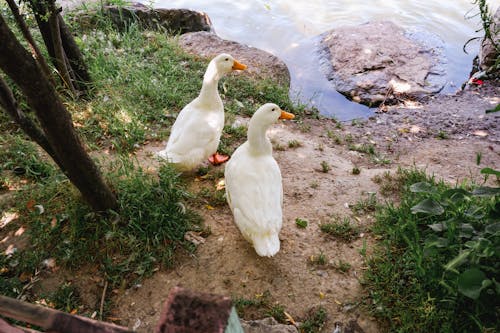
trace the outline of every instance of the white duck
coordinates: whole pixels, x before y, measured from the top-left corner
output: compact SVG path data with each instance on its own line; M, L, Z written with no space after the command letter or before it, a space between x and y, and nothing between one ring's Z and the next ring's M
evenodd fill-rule
M201 90L199 95L182 109L171 129L171 133L165 149L157 153L158 156L174 164L182 171L192 170L207 158L214 164L224 163L229 157L216 154L224 124L224 107L218 92L218 83L220 78L233 70L244 70L247 66L236 61L231 55L223 53L212 59L208 66L204 76Z
M282 208L283 198L282 181L280 169L272 154L272 145L266 134L267 129L279 119L293 119L294 115L281 110L276 104L268 103L259 108L251 118L248 129L248 140L238 147L225 167L225 185L227 201L233 213L235 222L245 239L252 243L258 255L263 256L273 256L280 250L280 241L278 236L282 226Z

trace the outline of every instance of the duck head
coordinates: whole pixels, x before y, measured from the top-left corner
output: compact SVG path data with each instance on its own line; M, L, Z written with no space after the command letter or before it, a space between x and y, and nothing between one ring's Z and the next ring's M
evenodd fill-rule
M252 120L254 120L262 126L266 128L277 122L278 119L293 119L295 116L292 114L282 110L279 106L273 103L266 103L259 108L253 115Z
M244 70L248 67L234 59L230 54L222 53L213 58L209 65L209 70L206 72L212 72L216 73L216 78L219 79L224 75L234 70Z

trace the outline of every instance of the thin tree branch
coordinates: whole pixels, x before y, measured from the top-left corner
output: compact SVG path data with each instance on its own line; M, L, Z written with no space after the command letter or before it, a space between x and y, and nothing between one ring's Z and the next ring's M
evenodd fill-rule
M50 70L46 61L37 45L32 36L24 20L19 11L19 9L14 0L6 0L21 31L24 37L29 44L35 59L38 61L44 73L51 82L51 83L56 84L51 74Z
M57 157L48 140L42 130L28 117L24 113L18 106L18 104L11 90L5 81L0 76L0 105L6 112L21 128L28 136L45 150L49 154L59 167L63 168L63 165L59 162Z
M67 61L66 55L63 48L60 32L58 14L59 16L59 10L55 8L55 1L49 1L49 12L50 10L49 22L51 34L55 55L57 67L60 75L64 83L69 90L74 94L76 94L76 90L72 82L71 77L68 70Z

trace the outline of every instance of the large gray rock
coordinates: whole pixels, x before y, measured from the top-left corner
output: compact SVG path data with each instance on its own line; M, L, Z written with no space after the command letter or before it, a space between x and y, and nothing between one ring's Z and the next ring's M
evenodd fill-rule
M354 101L368 105L375 106L383 102L387 104L396 103L399 98L408 98L419 99L439 92L445 85L444 57L440 45L440 39L435 36L419 31L408 32L391 22L383 21L367 23L359 26L337 28L322 34L321 44L322 70L338 91Z
M492 19L490 26L491 39L485 37L482 42L479 54L479 65L482 71L488 71L495 63L500 55L499 51L493 46L492 39L499 48L500 46L500 6L496 12ZM498 75L498 68L497 73Z
M262 319L258 320L253 320L249 321L241 320L241 324L245 333L298 333L296 326L280 324L272 317Z
M152 9L140 3L136 3L128 6L108 6L104 7L104 11L110 16L112 20L117 26L122 27L131 22L137 22L143 27L149 29L154 29L163 28L172 33L184 33L196 31L213 31L211 20L206 13L185 9Z
M256 79L263 79L268 78L274 80L278 83L289 86L290 80L290 76L289 71L285 63L277 57L265 51L233 41L222 39L214 33L204 32L185 33L179 37L179 45L186 51L203 57L210 58L220 53L228 53L241 62L248 66L247 70L243 71L241 75L248 75Z

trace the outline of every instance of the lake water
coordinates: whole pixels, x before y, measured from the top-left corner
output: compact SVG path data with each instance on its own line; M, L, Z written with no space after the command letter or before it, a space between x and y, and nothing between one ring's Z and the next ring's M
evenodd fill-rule
M472 4L470 0L309 0L277 0L273 1L257 0L222 0L206 1L184 0L158 0L153 2L141 1L157 8L187 8L206 12L210 16L216 33L222 38L232 40L265 50L281 58L288 66L291 76L291 97L305 103L310 103L319 109L322 114L344 120L368 116L374 112L367 107L350 101L335 91L319 70L318 60L314 51L317 42L314 37L333 28L346 25L356 25L374 20L390 20L403 27L422 29L436 34L444 41L444 50L447 60L447 83L442 93L454 93L469 76L474 56L478 53L479 42L471 42L467 48L468 55L462 51L463 45L471 38L482 35L477 30L481 27L479 17L468 18L478 12L477 5ZM500 0L489 0L489 8L495 11L500 4Z

